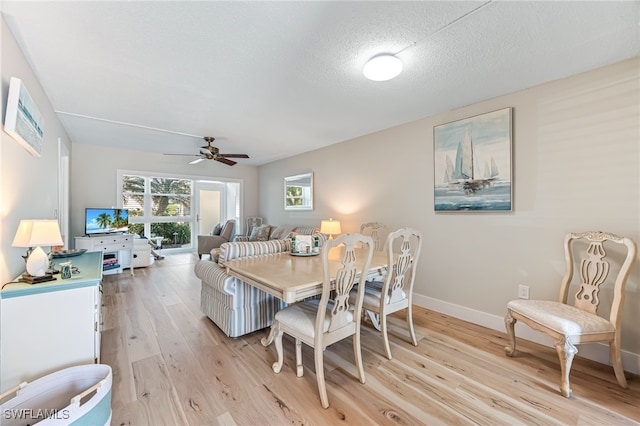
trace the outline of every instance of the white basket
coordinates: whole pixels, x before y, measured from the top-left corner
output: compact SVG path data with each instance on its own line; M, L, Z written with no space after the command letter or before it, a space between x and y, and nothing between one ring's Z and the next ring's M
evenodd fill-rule
M15 393L14 397L0 405L0 425L5 426L32 425L44 426L49 425L109 425L111 421L111 402L112 370L108 365L100 364L91 364L68 368L55 372L29 383L22 383L14 388L0 395L0 402Z

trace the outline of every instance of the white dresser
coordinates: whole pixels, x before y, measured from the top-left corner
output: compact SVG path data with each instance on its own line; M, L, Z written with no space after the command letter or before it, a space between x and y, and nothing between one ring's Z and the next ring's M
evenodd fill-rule
M17 283L6 284L0 292L0 379L0 393L25 381L30 381L66 367L100 362L101 318L101 310L102 252L88 252L79 256L53 259L55 265L68 260L79 270L69 279L61 279L60 275L55 275L56 280L37 284Z
M130 234L112 234L108 235L104 235L75 237L75 249L85 249L88 251L99 251L103 252L103 262L104 262L103 275L122 273L123 269L129 268L132 276L134 274L133 259L134 236Z

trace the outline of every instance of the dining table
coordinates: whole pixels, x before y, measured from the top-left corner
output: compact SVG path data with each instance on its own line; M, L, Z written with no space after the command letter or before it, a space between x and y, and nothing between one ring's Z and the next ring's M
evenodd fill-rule
M292 253L287 251L278 253L233 259L224 263L227 273L290 304L322 294L324 279L324 271L321 253ZM387 271L388 259L386 252L374 251L367 275L366 280L381 280ZM338 271L342 266L341 259L344 253L344 246L338 246L331 249L329 253L329 269L332 280L336 277ZM356 266L361 269L366 257L365 251L361 248L356 248ZM272 341L274 337L271 332L267 338L262 339L262 344L268 346Z

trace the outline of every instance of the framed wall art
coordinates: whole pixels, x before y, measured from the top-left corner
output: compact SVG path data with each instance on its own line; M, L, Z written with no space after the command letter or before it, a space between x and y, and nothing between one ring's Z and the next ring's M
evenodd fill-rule
M38 109L21 80L15 77L11 77L10 83L5 118L4 127L5 131L9 134L29 152L34 156L40 157L42 150L42 140L43 136L44 120Z
M512 211L512 107L498 110L440 125L434 127L434 211Z
M299 211L306 210L313 210L313 173L311 172L292 176L284 177L284 210L295 210Z

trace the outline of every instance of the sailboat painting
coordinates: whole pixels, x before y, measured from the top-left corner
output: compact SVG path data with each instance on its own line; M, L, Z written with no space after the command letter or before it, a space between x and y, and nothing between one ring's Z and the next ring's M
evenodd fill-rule
M512 211L511 149L512 145L512 107L440 125L434 127L434 202L436 211Z

